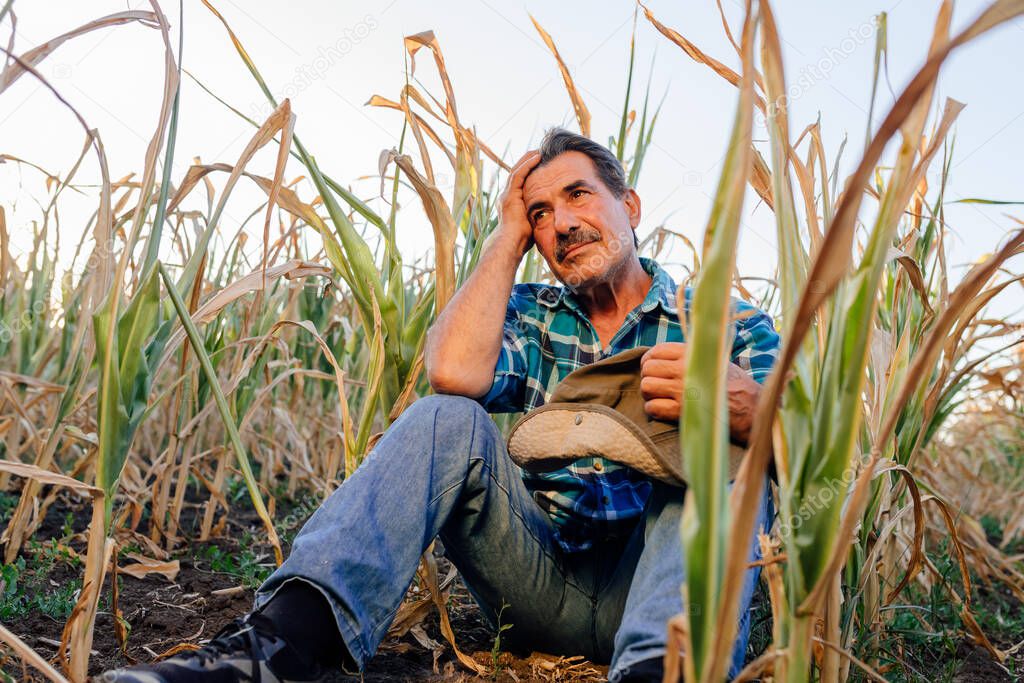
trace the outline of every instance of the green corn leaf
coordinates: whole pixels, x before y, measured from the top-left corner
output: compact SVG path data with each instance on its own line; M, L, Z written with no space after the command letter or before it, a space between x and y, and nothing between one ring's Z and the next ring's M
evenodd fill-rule
M625 141L628 125L628 118L634 69L636 28L638 15L638 10L634 10L633 28L630 40L630 50L627 74L627 79L626 90L617 139L614 144L616 157L620 162L625 163Z
M753 95L752 66L753 17L748 16L744 28L744 79L727 152L705 234L702 264L696 281L689 317L701 323L690 325L686 374L686 397L682 407L680 439L688 483L681 530L685 561L685 580L683 590L683 613L689 624L690 654L686 659L687 680L716 681L724 677L728 659L714 656L715 643L722 639L731 642L733 635L716 631L730 524L728 502L729 414L725 387L732 339L729 334L732 310L730 292L734 274L741 213L752 161L751 147Z
M971 204L996 205L1024 205L1024 201L1016 201L994 200L979 198L965 198L949 202L954 204L958 203Z
M148 397L155 370L170 332L169 322L163 320L159 298L160 286L156 270L152 269L148 278L144 281L115 322L111 313L109 300L92 318L96 335L97 359L101 368L109 368L108 372L102 374L98 390L99 451L97 455L96 482L106 493L108 524L113 497L136 430L147 412ZM106 348L107 332L114 325L114 349ZM112 351L116 352L115 358L109 356Z
M221 387L211 360L198 331L190 317L188 310L174 283L163 264L158 261L157 267L179 319L185 330L193 351L200 362L202 370L215 401L255 510L265 526L279 566L283 560L279 538L261 495L246 451L242 443L236 422Z

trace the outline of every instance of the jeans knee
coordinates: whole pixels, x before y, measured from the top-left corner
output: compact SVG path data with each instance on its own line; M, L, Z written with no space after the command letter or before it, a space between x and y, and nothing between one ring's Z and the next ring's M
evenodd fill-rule
M473 441L479 440L482 430L493 430L497 433L496 426L482 406L473 399L458 395L434 394L419 399L407 408L393 428L400 428L404 437L412 441L426 439L431 444L466 442L468 446Z
M460 424L467 421L471 424L480 414L487 416L486 410L475 400L461 395L443 394L432 394L418 399L408 407L402 417L408 414L421 417L438 417L438 428L447 424Z

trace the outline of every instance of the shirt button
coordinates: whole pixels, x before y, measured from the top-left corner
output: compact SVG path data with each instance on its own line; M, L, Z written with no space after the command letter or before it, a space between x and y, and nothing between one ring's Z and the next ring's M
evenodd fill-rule
M599 472L603 470L603 464L599 461L594 461L593 466L594 470Z
M603 504L608 505L610 501L607 495L601 497L603 498L601 499Z

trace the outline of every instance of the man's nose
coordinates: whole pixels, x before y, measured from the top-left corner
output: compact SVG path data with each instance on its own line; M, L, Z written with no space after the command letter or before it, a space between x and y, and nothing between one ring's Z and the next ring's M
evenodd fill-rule
M554 207L554 227L557 233L563 235L567 235L579 229L579 222L574 213L567 207L558 208Z

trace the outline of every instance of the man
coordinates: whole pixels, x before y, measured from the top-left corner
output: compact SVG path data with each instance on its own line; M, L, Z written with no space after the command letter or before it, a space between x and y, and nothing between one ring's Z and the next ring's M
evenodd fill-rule
M578 367L640 345L651 346L642 361L641 386L647 414L669 422L679 419L685 351L672 279L654 261L637 257L635 231L641 219L640 196L627 185L621 164L605 147L561 129L553 129L514 166L500 204L501 219L474 271L431 327L425 352L428 380L437 394L416 401L387 431L360 467L323 504L297 535L289 558L257 591L255 611L224 629L208 646L150 667L107 673L109 681L315 680L325 670L341 666L361 670L381 642L412 579L420 555L437 536L488 618L512 626L505 637L516 645L552 653L579 654L610 665L610 681L661 681L667 619L680 612L683 564L679 530L684 491L600 457L583 458L553 472L526 474L512 463L489 412L525 412L543 404L563 377ZM767 315L736 300L737 318L728 385L731 437L741 444L748 438L759 388L776 356L779 339ZM517 267L533 245L564 287L514 283ZM748 570L741 602L743 613L729 671L734 676L743 664L749 630L748 607L759 572ZM762 495L758 527L766 527L772 515L769 495Z

